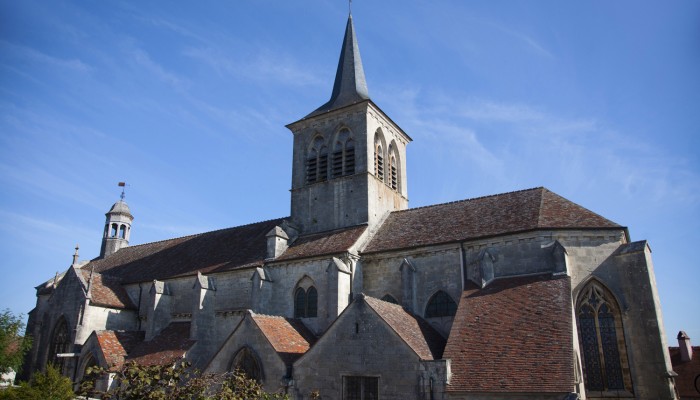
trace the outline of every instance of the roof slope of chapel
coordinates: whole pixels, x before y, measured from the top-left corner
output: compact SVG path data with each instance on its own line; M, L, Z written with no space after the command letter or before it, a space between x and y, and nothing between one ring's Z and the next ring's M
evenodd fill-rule
M289 318L251 313L252 318L275 350L286 365L290 365L308 350L315 343L316 338L310 330L305 326L301 320Z
M172 322L156 336L148 341L142 341L135 345L126 358L127 360L137 364L146 366L167 364L184 357L186 353L196 342L190 339L191 322Z
M399 211L392 212L362 253L371 253L481 238L540 229L622 229L623 227L542 187L530 189Z
M444 359L452 359L452 371L469 371L469 373L454 374L447 390L454 392L570 392L574 384L573 326L570 278L566 276L553 276L549 273L543 275L497 279L481 290L472 283L463 292L444 353Z
M110 370L117 370L123 365L127 356L135 346L143 341L144 337L144 332L138 331L125 331L103 330L94 332L98 346Z
M364 295L364 300L399 336L422 360L436 360L442 358L443 351L445 347L445 339L428 323L420 317L409 313L402 306L368 296Z

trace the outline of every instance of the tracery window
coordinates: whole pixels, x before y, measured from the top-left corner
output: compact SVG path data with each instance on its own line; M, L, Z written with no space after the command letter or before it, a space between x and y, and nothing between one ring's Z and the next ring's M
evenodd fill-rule
M316 288L312 286L306 290L300 286L295 292L294 307L294 318L308 318L317 317L317 306L318 296Z
M354 376L343 376L343 400L374 400L378 399L378 377Z
M262 371L257 358L252 349L248 347L242 347L236 354L231 365L231 370L239 370L244 373L247 377L256 381L259 383L262 379Z
M579 298L577 310L579 336L583 361L585 385L588 391L602 391L625 390L625 374L622 353L627 354L624 350L624 340L619 309L613 297L601 286L592 282L582 293Z
M355 173L355 153L354 142L347 128L343 128L339 133L333 149L331 168L331 174L332 178L336 178L342 176L350 175Z
M53 331L50 348L49 349L49 362L53 364L62 374L65 361L65 357L59 357L56 355L63 353L68 353L70 350L70 334L67 323L64 317L61 317L57 323Z
M439 317L454 316L456 313L457 305L453 299L444 291L440 290L431 297L426 307L425 316L426 318Z
M328 176L328 149L324 144L323 137L316 137L313 141L312 145L308 152L306 163L306 182L309 183L319 182L327 180Z

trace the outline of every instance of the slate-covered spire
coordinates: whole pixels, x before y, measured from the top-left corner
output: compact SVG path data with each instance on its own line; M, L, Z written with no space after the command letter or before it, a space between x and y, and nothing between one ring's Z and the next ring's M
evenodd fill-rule
M347 23L338 65L332 94L330 100L307 116L307 118L352 104L358 102L369 99L368 91L358 45L353 26L352 15L349 15Z

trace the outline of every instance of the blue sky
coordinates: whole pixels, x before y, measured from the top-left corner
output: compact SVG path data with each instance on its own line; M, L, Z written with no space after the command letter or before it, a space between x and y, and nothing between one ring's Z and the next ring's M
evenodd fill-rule
M298 120L329 99L347 14L347 3L340 0L201 2L84 2L0 1L0 263L0 307L26 314L36 302L33 287L69 266L76 242L83 260L98 255L105 213L119 197L118 181L128 181L127 200L134 215L132 245L289 215L292 135L283 125ZM594 1L580 2L356 0L353 5L354 20L371 98L415 140L408 147L407 166L410 207L419 206L543 186L630 229L632 240L648 240L652 249L659 292L670 345L681 328L700 344L700 264L693 248L700 240L700 1Z

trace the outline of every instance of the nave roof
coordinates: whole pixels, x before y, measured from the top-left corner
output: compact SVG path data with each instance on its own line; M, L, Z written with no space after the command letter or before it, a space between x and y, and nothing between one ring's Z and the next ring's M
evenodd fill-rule
M623 227L542 187L512 192L393 212L392 212L362 253L371 253L476 239L542 229L623 229Z

